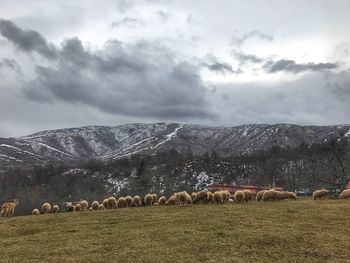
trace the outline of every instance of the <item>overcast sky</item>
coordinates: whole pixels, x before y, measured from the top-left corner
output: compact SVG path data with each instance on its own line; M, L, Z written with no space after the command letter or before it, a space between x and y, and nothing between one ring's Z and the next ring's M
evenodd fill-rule
M137 122L175 122L222 126L233 126L251 123L288 123L321 125L350 123L350 0L293 0L243 0L164 0L60 1L0 0L0 137L24 135L42 130L90 125L114 125Z

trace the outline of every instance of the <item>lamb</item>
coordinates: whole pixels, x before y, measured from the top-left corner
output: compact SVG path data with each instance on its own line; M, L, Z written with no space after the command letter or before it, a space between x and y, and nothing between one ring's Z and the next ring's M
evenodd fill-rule
M174 194L166 201L166 205L175 205L176 203L176 194Z
M116 198L112 196L113 197L110 197L106 200L108 200L108 208L111 209L116 209L117 207L117 202Z
M102 203L105 209L109 208L108 207L108 199L104 199Z
M51 205L48 203L44 203L41 208L43 214L46 214L51 213Z
M221 191L215 191L213 197L214 203L223 203L223 195Z
M243 190L244 196L245 196L244 200L247 202L252 200L253 194L251 191L246 189L247 190Z
M152 194L147 194L144 198L145 207L146 206L152 206L155 202L154 203L153 199L154 201L153 196Z
M317 190L313 192L312 198L313 200L320 199L320 198L327 197L329 193L329 191L325 189L320 189L322 190Z
M270 190L265 191L262 197L262 201L273 201L278 200L278 191L274 189L270 189Z
M105 210L106 209L103 204L99 204L98 209L99 210Z
M91 204L92 211L93 210L98 210L99 208L99 202L97 201L93 201Z
M35 208L32 212L32 215L39 215L40 213L39 209Z
M244 191L240 190L237 190L234 194L234 200L237 202L241 202L247 200L245 199L245 195Z
M345 190L341 193L340 198L345 199L350 198L350 189L347 189Z
M165 196L161 196L158 201L158 204L161 205L166 205L166 197Z
M178 202L181 207L182 204L182 206L192 203L192 201L191 196L185 191L181 191L183 192L179 192L175 194L175 198L176 202Z
M268 190L262 190L258 192L256 196L256 200L259 201L263 200L262 199L263 194Z
M88 209L89 205L87 201L88 200L82 200L81 202L80 200L81 210L86 211Z
M74 207L72 203L70 202L66 202L65 208L67 212L73 212L74 211Z
M133 197L132 202L133 206L136 207L141 207L141 199L139 195L137 195Z
M128 207L128 205L125 198L124 197L120 197L117 202L117 208L124 208Z
M53 205L52 208L52 213L58 213L59 211L59 206L57 205Z
M132 207L133 203L133 200L131 196L126 196L125 199L128 207Z
M223 190L225 191L221 191L223 198L223 202L228 202L230 198L230 194L228 190Z
M81 211L81 207L80 203L77 203L76 205L75 203L74 210L77 212Z

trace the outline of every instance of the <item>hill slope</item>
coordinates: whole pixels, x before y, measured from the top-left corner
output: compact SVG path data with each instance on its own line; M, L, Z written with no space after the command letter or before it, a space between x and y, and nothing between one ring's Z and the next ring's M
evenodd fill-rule
M314 201L306 199L295 201L267 202L256 202L240 204L210 205L200 205L184 207L179 206L136 208L52 215L17 217L6 220L0 218L0 246L3 252L0 258L0 262L171 262L347 262L350 257L350 238L346 229L350 213L348 201L340 200Z

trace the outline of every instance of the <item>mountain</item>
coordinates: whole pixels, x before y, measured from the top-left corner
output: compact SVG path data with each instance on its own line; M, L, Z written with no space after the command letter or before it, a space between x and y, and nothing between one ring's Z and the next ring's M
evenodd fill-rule
M331 136L338 136L340 131L345 131L350 136L350 125L324 126L305 126L286 124L267 125L263 124L244 125L235 127L212 127L188 124L166 123L144 124L138 123L136 124L129 124L112 127L106 126L92 126L45 131L26 136L13 138L0 138L0 163L1 167L13 166L42 165L51 162L79 162L94 159L102 160L121 159L138 155L154 155L166 153L172 151L183 156L189 155L199 157L214 155L221 158L225 158L237 156L249 156L261 151L269 150L274 146L285 148L294 148L303 143L310 144L321 142Z

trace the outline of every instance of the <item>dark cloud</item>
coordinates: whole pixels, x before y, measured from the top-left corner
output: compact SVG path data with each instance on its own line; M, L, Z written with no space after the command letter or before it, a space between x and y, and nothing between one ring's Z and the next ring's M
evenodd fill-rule
M42 56L57 58L48 65L37 65L34 78L26 83L22 91L25 96L34 101L53 103L60 101L72 104L79 104L96 108L102 111L123 116L169 119L213 119L217 116L207 98L207 89L202 82L198 66L180 60L175 56L173 51L151 42L141 41L134 44L127 44L114 40L108 41L102 49L93 51L86 48L78 38L65 39L60 46L51 54L51 46L38 32L30 30L22 30L12 23L7 21L2 24L3 33L25 52L35 51ZM230 70L228 65L214 65L212 70ZM8 28L17 33L9 37ZM25 41L28 37L31 41Z
M138 19L130 17L126 17L118 21L112 23L111 26L116 28L117 27L125 26L127 27L134 28L138 26L144 26L145 24L144 22Z
M271 41L273 40L273 36L266 34L257 30L253 30L245 34L240 37L236 36L232 37L231 42L230 40L230 45L241 46L248 40L252 38L257 38L262 40Z
M2 58L0 61L0 69L1 67L5 67L9 68L14 71L18 73L22 73L20 65L15 61L16 60L6 58Z
M15 25L13 22L6 20L0 19L0 32L2 36L6 38L10 41L15 44L18 49L25 52L30 52L34 51L40 54L46 58L51 59L56 57L56 50L53 45L48 43L44 37L39 33L35 31L31 30L24 30Z
M280 59L282 60L273 61L271 60L266 62L263 66L264 70L268 73L273 73L282 72L280 71L288 72L296 74L301 72L304 71L321 71L326 70L335 69L339 66L335 63L313 63L315 62L303 63L299 64L292 60Z
M257 56L253 54L245 54L245 53L241 51L233 50L232 52L233 56L237 59L240 65L244 65L248 63L251 63L256 64L260 63L264 61L264 59Z

